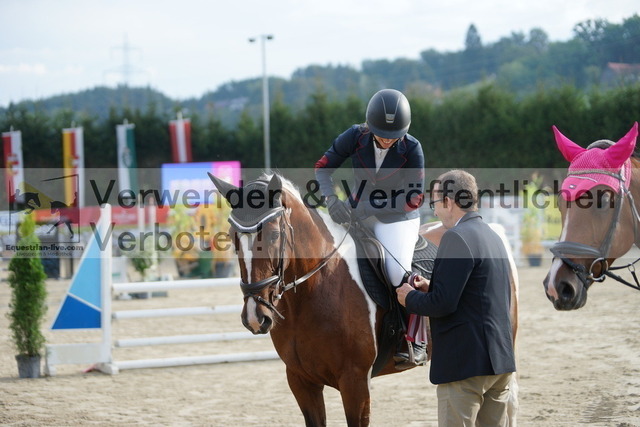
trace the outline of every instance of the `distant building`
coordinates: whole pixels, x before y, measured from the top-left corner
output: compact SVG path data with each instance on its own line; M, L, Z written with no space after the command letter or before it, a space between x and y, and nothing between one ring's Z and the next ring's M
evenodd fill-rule
M609 62L606 67L602 75L601 81L603 85L612 86L623 84L628 84L640 82L640 64L617 63Z

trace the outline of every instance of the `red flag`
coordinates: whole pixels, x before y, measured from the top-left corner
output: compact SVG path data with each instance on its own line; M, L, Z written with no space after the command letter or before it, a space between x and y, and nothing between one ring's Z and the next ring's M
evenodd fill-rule
M22 152L21 131L12 131L2 133L4 156L6 190L10 204L14 203L16 199L16 192L24 189L24 175L24 168Z
M192 162L191 139L191 128L190 119L183 119L181 113L178 113L177 120L171 120L169 126L171 141L172 157L173 163L183 163Z

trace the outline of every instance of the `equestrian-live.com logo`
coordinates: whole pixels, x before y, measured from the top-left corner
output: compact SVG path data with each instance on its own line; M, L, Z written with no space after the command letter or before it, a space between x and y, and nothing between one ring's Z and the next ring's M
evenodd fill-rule
M37 226L36 232L42 243L42 249L55 252L60 251L66 251L69 247L73 248L75 243L80 243L79 225L80 221L80 212L78 199L79 189L79 181L78 174L62 176L47 178L35 183L23 182L16 189L9 188L9 231L19 239L19 226L26 215L33 215ZM18 250L17 245L7 245L6 250Z

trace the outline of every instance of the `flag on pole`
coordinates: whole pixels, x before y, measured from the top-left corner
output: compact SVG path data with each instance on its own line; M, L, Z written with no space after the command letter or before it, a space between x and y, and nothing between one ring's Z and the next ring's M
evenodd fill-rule
M183 163L192 162L191 137L191 128L190 119L182 119L182 113L179 112L176 120L171 120L169 126L171 141L172 158L174 163Z
M130 190L138 194L137 166L134 133L135 124L128 124L125 119L125 124L120 124L116 126L118 154L118 174L120 190Z
M24 167L22 151L21 135L21 131L12 131L2 133L4 156L6 190L10 206L16 202L17 191L24 190Z
M84 207L84 154L83 127L81 127L63 129L62 133L63 155L63 167L65 176L78 176L77 182L69 179L65 180L65 204L70 207L75 207L77 208Z

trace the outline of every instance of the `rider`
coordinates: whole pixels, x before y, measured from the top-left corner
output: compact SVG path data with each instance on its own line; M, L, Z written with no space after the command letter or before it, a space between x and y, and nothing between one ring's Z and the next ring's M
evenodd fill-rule
M392 89L383 89L374 94L368 103L365 123L353 125L337 137L331 146L315 165L315 173L331 217L337 223L349 223L353 218L372 232L385 248L385 269L392 286L399 287L405 282L410 271L414 248L419 235L420 215L418 209L423 203L424 171L424 156L421 144L416 138L407 133L411 122L411 110L407 98L399 91ZM348 200L339 200L331 175L349 158L351 159L355 183L351 187L343 181L340 186L348 196ZM425 356L424 349L419 346L413 351L420 355L416 360Z

